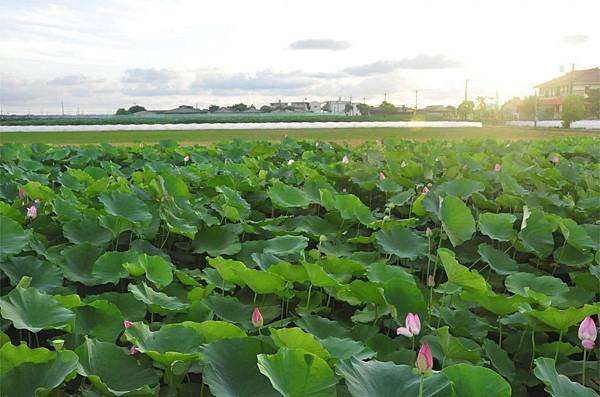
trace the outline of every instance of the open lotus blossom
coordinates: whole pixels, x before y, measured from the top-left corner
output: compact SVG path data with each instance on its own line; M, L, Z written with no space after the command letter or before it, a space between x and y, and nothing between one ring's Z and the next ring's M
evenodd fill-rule
M409 312L406 316L405 321L405 326L396 329L397 335L401 335L409 337L414 337L420 333L421 325L420 319L418 314L414 314Z
M383 172L379 172L379 175L378 176L381 181L386 179L386 177L384 173Z
M123 324L125 329L127 329L131 327L132 325L133 327L133 322L132 322L129 320L124 320Z
M344 164L348 164L349 163L349 159L347 155L344 155L342 159L342 163Z
M252 314L252 316L251 321L254 327L259 328L263 326L263 317L259 309L257 308L255 308Z
M293 161L295 160L292 159L288 160L287 164L290 165L291 165L295 162Z
M429 192L429 188L426 186L424 186L422 191L423 193L424 194L430 193Z
M582 343L582 345L585 349L590 350L594 348L597 335L597 328L595 323L593 319L588 315L580 324L578 332L578 336Z
M494 167L494 171L496 172L500 172L502 168L502 166L498 163L496 163Z
M19 187L18 192L19 199L24 200L26 198L26 194L23 188L24 187Z
M27 215L25 215L29 218L34 219L37 217L37 207L34 205L33 205L27 208Z
M427 374L432 370L433 366L433 360L430 348L429 348L428 344L423 344L420 349L418 353L415 365L418 371L422 374Z
M183 159L184 162L188 162L190 159L190 158L187 154Z
M138 350L134 344L130 349L130 354L132 355L136 355L134 354L138 353Z

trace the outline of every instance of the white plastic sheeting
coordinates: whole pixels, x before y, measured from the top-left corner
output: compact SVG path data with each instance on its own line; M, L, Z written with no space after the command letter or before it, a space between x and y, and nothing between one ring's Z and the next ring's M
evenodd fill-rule
M571 123L571 128L578 129L600 129L600 120L582 120ZM554 128L561 128L563 123L559 120L543 120L537 122L537 127ZM505 124L509 126L530 127L534 127L534 121L510 121Z
M276 122L254 123L201 123L179 124L141 124L89 125L61 125L39 126L0 126L0 132L41 132L48 131L52 132L69 131L126 131L149 130L236 130L259 129L311 129L334 128L384 128L388 127L403 128L446 128L469 127L482 128L481 122L435 121L384 121L382 122Z

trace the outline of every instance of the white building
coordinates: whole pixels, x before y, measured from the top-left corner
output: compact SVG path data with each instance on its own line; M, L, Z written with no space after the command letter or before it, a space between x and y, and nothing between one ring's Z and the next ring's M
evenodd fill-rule
M352 116L361 115L357 107L358 103L356 103L349 101L343 101L339 99L338 100L330 101L325 102L324 111L334 114L347 114ZM351 105L351 112L346 112L346 105Z

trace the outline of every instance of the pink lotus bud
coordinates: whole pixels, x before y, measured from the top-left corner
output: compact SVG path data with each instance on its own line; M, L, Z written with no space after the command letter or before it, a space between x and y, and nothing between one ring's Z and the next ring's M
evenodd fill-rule
M287 164L290 165L291 165L295 162L293 161L295 160L292 159L288 160Z
M26 194L23 188L23 187L20 186L18 189L18 195L21 200L24 200L26 198Z
M502 168L502 166L498 163L496 163L494 167L494 171L496 172L500 172Z
M133 327L133 322L132 322L129 320L124 320L123 324L125 329L127 329L131 327L132 325Z
M414 337L420 333L421 325L420 320L418 314L408 313L405 319L405 326L396 329L397 335L401 335L409 337Z
M138 353L138 350L134 344L130 349L130 354L132 355L136 355L134 354Z
M186 155L183 159L184 162L188 162L190 159L189 155Z
M34 219L37 217L37 207L34 205L33 205L27 208L27 215L25 215L29 218Z
M386 179L386 177L384 173L383 172L379 172L379 175L378 176L380 181L382 181Z
M427 285L430 287L434 287L435 285L435 281L433 275L430 274L427 279Z
M259 328L263 326L263 317L259 309L257 308L255 308L252 314L252 316L251 321L254 327Z
M347 155L344 155L342 161L343 164L347 164L349 163L349 159Z
M429 188L426 186L424 186L422 192L424 193L422 194L427 194L429 192Z
M590 350L593 349L597 336L597 328L595 323L593 319L588 315L581 323L579 327L578 334L580 341L581 339L583 347ZM591 348L588 347L591 346Z
M428 344L423 344L420 349L418 353L415 365L418 371L422 374L427 374L432 370L433 366L433 360L431 352Z

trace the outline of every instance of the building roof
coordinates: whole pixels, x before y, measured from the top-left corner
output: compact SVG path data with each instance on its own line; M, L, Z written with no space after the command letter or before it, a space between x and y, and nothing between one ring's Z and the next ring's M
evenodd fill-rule
M600 84L600 68L596 67L591 69L582 70L578 70L567 73L559 77L535 86L535 88L546 88L559 86L571 84Z

